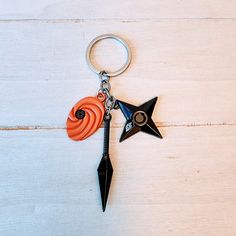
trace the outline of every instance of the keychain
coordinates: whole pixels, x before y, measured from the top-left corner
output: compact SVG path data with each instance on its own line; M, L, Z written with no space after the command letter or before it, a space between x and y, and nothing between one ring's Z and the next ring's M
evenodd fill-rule
M120 109L125 117L126 121L123 131L120 138L120 142L130 137L140 131L153 135L159 138L163 138L160 133L151 117L158 97L156 97L139 106L134 105L118 100L110 94L111 87L110 82L110 77L118 76L126 70L130 64L131 60L131 51L127 43L121 38L112 34L105 34L99 36L92 40L88 46L86 53L86 58L89 68L97 74L100 80L100 87L96 96L92 97L86 97L77 102L71 110L67 119L67 134L72 140L79 141L86 139L97 131L104 122L104 139L102 159L101 160L97 170L98 174L103 211L105 211L113 172L113 170L109 154L110 123L112 118L111 111L114 109ZM118 70L114 72L101 71L95 68L91 61L90 55L93 47L98 41L109 38L116 40L125 47L127 54L127 59L124 65Z

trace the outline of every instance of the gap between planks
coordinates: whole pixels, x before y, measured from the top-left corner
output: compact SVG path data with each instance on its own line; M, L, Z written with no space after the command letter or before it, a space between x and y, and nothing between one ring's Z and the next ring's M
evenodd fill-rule
M176 127L199 127L218 126L236 126L236 124L234 123L226 123L222 122L224 123L197 123L173 124L166 124L154 123L158 126L157 127L163 128L161 127L169 127L167 128ZM67 128L65 127L57 127L47 126L43 126L37 125L39 126L12 126L0 127L0 131L10 131L23 130L27 131L28 130L63 130ZM119 124L115 125L111 125L112 128L121 128L124 126L122 125ZM103 128L103 124L101 127Z
M230 18L224 17L218 17L220 18L214 17L195 17L193 18L189 17L185 17L183 18L80 18L62 19L64 18L52 19L48 18L42 19L38 18L32 19L0 19L0 23L59 23L57 24L66 23L72 23L101 22L118 22L125 23L144 22L150 22L179 21L203 21L208 20L212 21L231 20L233 21L236 20L236 17L228 17Z

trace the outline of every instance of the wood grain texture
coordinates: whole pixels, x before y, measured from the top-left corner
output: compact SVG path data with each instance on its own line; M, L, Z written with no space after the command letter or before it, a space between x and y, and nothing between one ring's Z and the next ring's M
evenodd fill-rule
M86 1L62 1L50 0L32 1L0 0L0 101L0 236L91 236L96 235L137 236L236 236L236 230L236 147L236 66L236 0L181 0L113 1L98 0ZM101 158L103 134L103 129L99 129L97 133L83 142L74 142L68 139L65 130L65 122L69 111L74 104L83 97L96 94L99 85L97 77L89 70L85 60L85 51L90 40L102 33L114 33L120 35L130 44L133 54L133 59L130 68L121 76L111 79L113 93L117 98L137 105L155 96L159 96L153 117L163 136L162 140L140 133L120 144L118 140L125 120L118 110L113 113L111 135L111 156L114 172L109 203L106 212L102 214L96 168ZM124 60L125 54L120 45L108 40L97 45L93 53L93 61L102 68L109 70L117 69Z
M129 85L129 80L125 78L141 79L145 81L154 80L162 81L173 80L202 81L235 80L236 74L235 61L236 63L236 33L234 29L236 28L236 20L185 20L181 21L177 20L171 20L162 22L100 22L56 23L20 23L15 22L7 23L5 22L0 24L0 36L1 57L0 72L1 70L0 79L9 81L24 80L28 81L47 80L65 80L94 79L95 77L88 67L85 60L85 51L88 44L92 39L98 35L105 33L115 33L125 38L131 46L133 57L132 63L128 71L111 81L120 80ZM106 65L107 70L117 68L124 60L124 54L120 47L108 40L100 43L95 52L96 61L102 65Z
M0 0L0 18L3 19L96 19L123 18L124 20L131 19L138 19L163 18L235 18L236 14L235 10L236 6L236 2L233 0L222 1L222 0L169 0L164 1L160 0L146 0L145 3L142 1L131 0L127 1L123 0L117 1L95 0L87 1L82 1L68 0L70 1L46 0L37 1L23 0L19 1L15 0L8 1Z
M222 125L227 124L235 125L236 121L236 108L234 103L236 94L235 93L236 82L232 81L218 82L214 81L210 82L192 82L184 81L180 82L172 81L166 82L151 80L144 84L143 79L129 78L125 78L129 81L129 85L125 84L120 81L114 79L113 87L115 96L120 99L134 104L139 105L158 94L159 98L153 116L154 120L162 126L191 125ZM64 128L67 117L71 108L77 101L83 97L96 94L96 77L94 80L64 81L14 82L1 82L4 88L1 94L2 100L4 101L3 108L0 112L0 121L2 128L6 127L29 126L36 126L48 128ZM119 127L123 124L125 119L119 111L115 111L112 123L113 127ZM141 97L139 93L144 93ZM132 81L136 84L133 86Z
M85 96L95 95L98 88L98 77L89 70L84 57L86 47L89 41L96 35L112 31L126 36L132 46L133 56L133 62L127 72L116 78L112 78L113 93L120 99L127 100L137 105L155 96L159 96L158 106L154 117L162 126L179 125L235 124L236 110L234 105L236 84L235 83L236 69L235 71L236 53L235 47L236 33L228 29L236 27L234 19L229 21L211 22L207 21L193 22L189 21L155 22L151 26L154 31L150 31L150 23L128 23L118 22L111 25L107 23L100 24L88 23L64 24L46 23L40 24L4 23L0 25L2 36L0 43L2 50L3 61L0 66L3 108L0 112L0 121L1 127L34 126L57 127L63 129L67 113L76 101ZM124 56L119 47L114 47L111 42L101 44L93 54L102 65L106 65L110 62L108 69L115 69L117 63L121 63ZM120 112L113 121L114 126L119 126L123 121ZM12 105L20 111L12 113ZM140 35L139 30L146 33ZM109 52L114 49L114 54Z
M122 129L112 129L111 142L111 156L114 169L113 183L108 207L105 214L101 212L101 207L96 169L100 159L101 148L102 130L84 142L74 142L69 140L63 130L45 131L5 131L0 133L1 142L0 146L2 155L0 170L1 174L0 205L5 214L0 214L0 229L1 235L11 235L17 233L21 235L126 235L186 235L235 235L236 206L235 171L236 166L235 155L235 127L226 126L222 127L177 127L165 128L163 140L140 133L121 144L117 142Z

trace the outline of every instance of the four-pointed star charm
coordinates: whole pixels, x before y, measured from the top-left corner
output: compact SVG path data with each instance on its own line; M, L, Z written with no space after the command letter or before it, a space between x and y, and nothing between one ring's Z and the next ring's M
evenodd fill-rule
M162 138L162 136L151 118L157 99L157 97L154 98L139 106L138 107L121 101L117 99L117 104L121 110L126 119L126 123L120 138L120 142L121 142L126 139L140 131L153 135L159 138Z

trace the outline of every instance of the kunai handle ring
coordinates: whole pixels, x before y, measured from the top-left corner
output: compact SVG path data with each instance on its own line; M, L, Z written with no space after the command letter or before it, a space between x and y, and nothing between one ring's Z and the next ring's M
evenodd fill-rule
M122 44L125 48L127 53L127 58L125 64L119 69L113 72L106 72L106 76L111 77L113 77L119 75L125 71L128 67L130 64L132 56L131 54L131 50L129 46L126 42L126 41L119 37L119 36L112 34L103 34L93 39L89 44L86 51L86 60L88 65L92 71L99 75L101 72L101 70L98 70L91 62L91 51L94 45L101 40L110 38L115 40Z

